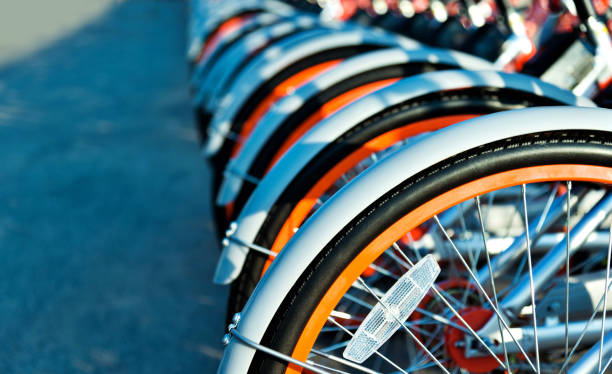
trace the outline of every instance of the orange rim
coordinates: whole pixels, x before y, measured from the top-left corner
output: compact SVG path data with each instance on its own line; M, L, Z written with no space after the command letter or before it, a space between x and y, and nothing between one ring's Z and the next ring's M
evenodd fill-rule
M206 41L203 45L199 54L196 61L199 62L210 56L214 50L219 44L223 37L236 30L242 27L247 21L253 17L253 14L246 14L231 18L222 23L218 28Z
M294 233L293 229L300 226L305 220L320 196L326 191L345 173L371 154L381 151L402 140L415 135L436 130L478 116L477 114L462 114L445 116L419 121L387 132L369 141L353 152L327 172L308 192L295 206L281 228L270 250L278 254ZM268 269L274 258L270 256L263 268L262 275Z
M588 165L562 164L529 167L507 171L481 178L450 190L416 208L382 232L361 251L342 272L329 288L311 315L303 330L291 356L299 360L305 361L330 313L360 274L390 246L407 232L439 213L459 203L475 197L495 190L523 184L563 180L582 181L609 184L612 180L612 168ZM287 374L303 373L303 369L290 363L285 372Z
M273 91L264 98L257 106L249 116L240 129L240 139L246 139L259 121L274 104L283 97L293 93L298 88L314 79L318 76L340 63L342 59L337 59L317 64L305 69L290 77L275 87ZM238 154L242 146L242 142L236 142L232 151L232 157Z
M391 78L363 85L348 91L338 96L323 104L316 112L311 115L294 129L289 136L283 143L274 156L266 171L269 171L294 143L310 129L320 121L332 115L349 104L371 93L388 86L399 80L401 78Z

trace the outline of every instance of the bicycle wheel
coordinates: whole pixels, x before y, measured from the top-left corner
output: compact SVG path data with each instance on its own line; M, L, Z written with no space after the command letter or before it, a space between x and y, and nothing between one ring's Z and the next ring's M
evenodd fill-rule
M332 32L323 29L305 31L285 40L277 46L282 49L273 49L261 54L242 70L223 96L216 93L218 107L209 127L209 137L205 149L213 164L220 173L228 160L235 142L233 134L238 134L244 123L254 113L261 112L257 108L259 103L267 103L263 108L268 107L279 98L273 95L277 88L281 94L291 87L298 87L314 77L315 75L349 57L363 53L392 46L404 45L410 47L416 47L418 43L384 33L373 34L363 30L352 29ZM315 64L322 66L309 73L304 73L308 68L315 68ZM265 99L272 94L270 100ZM278 87L284 83L284 87Z
M199 131L202 141L207 139L207 129L214 112L211 102L215 99L216 95L221 95L231 83L232 77L234 77L254 59L268 48L291 36L317 26L316 18L304 15L297 16L282 18L270 24L241 35L237 40L221 48L202 64L198 64L191 78L191 84L195 91L195 99L199 120Z
M458 68L486 69L490 67L487 63L469 56L437 49L421 49L412 51L394 48L366 53L348 59L326 73L321 75L289 96L280 101L263 116L252 121L245 122L233 151L235 155L228 163L225 168L224 184L221 188L222 192L217 195L217 205L222 206L229 219L234 218L242 206L233 204L238 192L240 180L233 176L248 175L252 169L254 178L262 178L261 169L265 173L300 137L319 122L351 103L368 94L391 84L399 79L425 72ZM255 127L251 132L250 127ZM228 226L224 225L223 230Z
M259 14L266 13L272 13L280 15L285 15L294 12L294 9L286 4L275 1L254 2L250 1L249 2L217 4L210 6L207 4L200 4L192 9L189 30L189 40L188 59L192 65L196 63L209 47L214 45L214 39L232 29L248 21L248 19Z
M254 320L265 325L260 344L303 361L309 360L331 372L413 372L447 371L492 372L507 366L514 372L562 370L565 362L570 369L583 370L594 361L596 373L604 369L612 356L612 323L602 314L610 270L610 222L606 219L612 209L612 194L608 191L612 178L612 134L604 130L606 123L600 120L591 130L580 125L557 131L538 131L501 139L472 148L424 167L410 166L412 176L402 180L393 176L399 162L404 165L435 142L436 135L405 152L398 152L360 176L311 218L272 267L263 286L245 312L245 317L258 310L258 298L265 300L267 308L276 308L271 318L260 315L238 325L248 331ZM437 282L460 279L474 287L464 287L461 299L449 298L442 289L434 288L433 297L439 302L438 309L427 318L411 320L378 350L378 354L362 363L347 364L341 353L359 324L403 273L425 254L435 255L443 270ZM496 260L508 255L492 249L493 239L503 234L492 223L507 216L494 208L507 205L504 199L516 200L518 232L506 233L505 237L515 240L521 236L531 238L510 262ZM257 351L248 373L295 373L299 370ZM571 207L541 231L534 230L542 219L546 223L551 202ZM411 230L425 227L437 231L443 242L428 243L423 239L408 237ZM596 233L603 231L605 238L600 245L585 249L582 235ZM459 241L477 235L481 247L471 249L458 246ZM396 185L380 195L372 186L380 182L382 174L393 180L381 184ZM332 233L325 219L345 214L338 224L342 228ZM552 248L538 245L538 239L548 234L558 237ZM450 225L444 223L448 212L459 209L463 218ZM299 247L309 242L323 245L307 255ZM598 290L581 293L588 281L596 281ZM574 120L595 112L588 111L568 112ZM271 286L283 297L277 302L270 299ZM351 203L351 199L367 196L368 203ZM529 120L530 111L524 111L516 120ZM562 231L567 221L571 229L570 239ZM364 272L374 264L375 276L365 276ZM503 313L504 326L491 317ZM301 260L305 265L291 268L290 263ZM585 194L597 195L587 205ZM437 136L446 144L455 138ZM497 266L486 272L489 261ZM505 117L490 116L492 122ZM598 360L600 340L604 343ZM581 204L586 204L585 210L576 209ZM359 205L349 210L346 204ZM430 324L429 331L419 328ZM565 297L567 283L570 297ZM282 286L275 281L286 279ZM555 114L551 110L539 113Z
M368 164L393 149L408 141L410 137L433 131L469 118L499 111L542 105L555 105L560 103L544 98L535 96L529 97L509 92L489 92L485 89L478 89L438 93L407 103L398 108L390 108L363 124L328 146L314 160L304 167L279 198L268 215L254 243L278 253L306 219L326 200L357 174L369 166ZM272 262L273 257L254 251L249 253L242 272L232 284L228 301L227 318L241 310L267 267ZM244 192L236 201L236 207L241 207L245 202Z
M237 25L233 25L229 31L217 36L214 41L214 44L203 47L197 62L192 73L191 85L193 89L197 88L203 75L210 70L210 67L214 65L221 55L223 55L229 49L250 33L255 32L265 27L277 24L288 18L288 16L284 16L268 13L261 13L251 17L244 22L236 21Z

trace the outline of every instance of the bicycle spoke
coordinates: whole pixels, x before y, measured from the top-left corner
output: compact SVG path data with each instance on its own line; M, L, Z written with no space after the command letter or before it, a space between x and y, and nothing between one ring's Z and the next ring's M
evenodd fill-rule
M468 248L468 255L470 260L472 272L477 273L477 262L480 255L479 251L475 253L473 246L470 241ZM465 220L463 205L459 204L458 206L460 211L459 220L461 228L464 232L468 232L467 226ZM470 293L468 288L465 288L463 294L461 302L465 304ZM482 297L479 293L478 295L480 303L483 303Z
M315 362L310 361L306 361L306 362L315 367L321 368L324 369L331 374L350 374L350 373L336 369L325 366L326 365L319 364Z
M428 359L425 354L421 352L421 353L417 358L418 365L407 368L408 371L411 372L416 370L415 367L422 367L420 368L427 367L431 367L436 366L436 364L432 362L427 363ZM440 363L444 363L448 361L445 360L440 360ZM436 353L436 349L432 349L432 353ZM437 346L433 348L435 348L439 347Z
M438 340L442 340L441 342L432 349L432 353L435 353L438 346L441 344L443 345L443 339L439 339L439 335L444 328L444 325L438 323L435 327L434 331L431 335L431 336L426 343L426 346L430 346L434 341L437 337ZM421 357L421 361L426 360L426 357L422 354L418 357Z
M526 185L522 183L521 188L523 208L525 232L526 232L526 238L528 269L530 281L530 286L532 310L534 337L535 338L534 345L535 350L536 362L537 373L540 374L540 362L538 342L538 336L536 315L535 292L534 284L533 279L533 270L531 254L531 245L529 233L529 229L526 198Z
M429 350L428 348L424 346L422 342L405 326L404 326L403 322L398 319L394 312L389 309L381 300L370 288L362 278L358 276L358 280L371 294L382 306L400 325L411 337L428 355L437 365L441 370L447 374L451 374L448 371Z
M489 252L487 247L486 232L483 221L482 216L481 206L479 197L477 196L475 199L476 201L478 216L481 228L481 232L483 240L484 251L486 256L487 264L489 271L490 283L492 288L492 292L494 297L495 307L499 308L498 298L497 297L496 288L493 276ZM503 348L504 352L504 357L506 364L508 374L513 374L510 367L507 349L501 323L498 317L498 326L501 338Z
M588 321L582 331L578 339L572 348L568 357L563 364L559 373L562 373L573 357L575 353L586 333L589 327L597 313L597 312L604 302L604 298L606 291L607 293L612 285L612 283L608 283L604 290L604 294L600 299L597 305L594 309Z
M527 361L534 371L537 369L529 358L526 352L522 346L517 340L515 336L511 333L510 329L502 315L499 310L494 304L473 272L470 270L468 265L456 246L438 219L437 215L434 215L433 219L440 228L449 242L452 248L455 252L463 264L467 271L474 281L479 290L490 305L506 330L507 330L510 335L512 339L519 349L524 356ZM497 356L493 355L498 360Z
M388 250L384 252L384 253L395 261L400 265L406 269L409 269L410 266L396 255L395 255L391 249Z
M515 215L516 216L520 217L520 215L518 207L520 204L520 199L518 202L514 202L513 205L516 209L513 214L513 216L509 219L506 227L506 231L505 235L506 237L510 236L510 234L512 227L512 223L514 219Z
M608 286L610 279L610 265L612 249L612 223L610 226L610 238L608 248L606 268L606 280L604 292L604 297L602 323L601 331L600 346L598 364L598 370L600 371L602 370L602 366L604 334L604 330L607 310Z
M413 262L409 259L396 242L394 242L392 246L395 249L404 257L407 262L403 261L395 256L394 258L395 260L407 269L414 266ZM454 304L457 307L462 309L466 307L465 303L458 300L451 295L446 292L442 289L439 286L435 285L438 291ZM438 301L436 298L435 300L437 303Z
M569 284L570 266L569 262L570 250L570 221L571 209L570 205L571 191L572 186L571 181L568 181L566 187L567 187L566 200L566 261L565 265L566 269L565 276L565 293L565 335L564 360L568 358L569 344L568 337L569 315Z
M444 343L445 342L441 341L431 349L432 354L437 353L440 349L444 347ZM424 357L419 360L416 361L420 363L423 362L423 363L427 361L427 359L428 358ZM431 343L432 342L428 343L431 344Z
M422 257L418 249L415 248L414 243L414 239L411 233L409 231L408 233L404 235L407 237L409 241L409 245L413 250L418 260L421 260L422 258ZM404 252L400 250L402 249L398 249L399 247L395 248L397 249L401 252ZM393 244L396 245L396 243Z
M457 307L461 308L461 309L466 307L465 303L463 303L447 293L436 285L435 288L443 295L449 300ZM413 266L414 266L414 264L401 249L397 243L397 242L392 243L392 247L396 249L401 255L405 260L407 262L403 262L401 263L406 263L406 269L408 269Z
M444 297L438 290L437 287L431 287L434 292L451 311L464 325L474 337L495 359L502 367L506 368L504 363L497 357L491 349L464 319L450 303ZM405 259L406 261L413 266L410 260L406 256ZM446 236L447 234L443 227L439 225ZM439 222L436 215L434 217L439 224ZM453 248L456 250L453 243ZM462 258L463 262L466 261Z
M420 308L416 308L415 311L417 311L425 315L442 324L447 325L464 332L465 333L470 333L472 332L468 329L455 323L448 319L439 315L430 312L426 310L424 310Z
M492 259L492 264L494 276L497 276L505 272L516 274L518 280L521 272L510 271L515 260L521 259L520 270L524 265L525 258L524 254L526 242L525 237L525 233L523 233L513 238L512 243L499 253L499 255ZM541 235L545 231L552 226L563 213L565 205L565 196L555 197L551 192L543 211L539 216L532 224L530 228L531 237L532 241L537 240ZM485 285L488 280L488 269L483 268L478 271L478 280ZM505 291L498 291L498 296L501 296ZM576 200L575 195L573 200Z
M539 234L542 229L547 218L550 210L554 201L557 190L558 192L559 183L558 181L554 186L549 195L547 202L536 227L535 234ZM567 198L568 210L569 208L569 196ZM571 187L571 181L570 184Z
M396 275L384 268L374 264L370 264L369 267L370 268L380 274L386 276L395 280L398 280L399 278L400 277Z
M362 300L359 298L347 292L343 296L343 298L347 298L346 299L356 303L370 310L370 308L371 310L374 306L367 302Z
M602 368L601 369L598 374L605 374L608 368L612 362L612 355L608 360L604 367Z
M498 293L498 297L506 294L509 293L512 288L517 285L521 277L521 275L526 264L526 256L522 256L521 262L520 262L516 272L511 283Z
M467 226L465 220L464 210L462 204L459 204L458 207L460 213L458 217L461 228L463 232L468 232ZM474 248L472 247L471 243L469 243L468 248L468 255L471 263L472 269L472 271L476 272L476 261L477 257L474 252Z
M361 321L364 319L360 317L356 317L348 313L335 310L333 310L330 315L335 318L341 318L346 320Z
M324 327L321 329L321 333L334 332L336 332L341 331L338 328L334 327ZM346 328L350 330L356 330L357 328L357 326L347 326Z
M358 364L340 357L326 353L326 352L314 349L312 349L311 352L313 354L322 357L331 361L335 361L344 365L360 371L367 374L377 374L377 372ZM329 370L330 368L324 367Z
M377 350L376 349L373 353L380 357L394 367L404 374L409 374L405 371L391 360L385 356ZM350 336L353 337L354 334L352 333L348 330L343 327L340 323L336 321L333 317L329 316L328 320L334 324Z
M319 356L318 361L328 365L336 361L335 367L366 373L376 373L384 370L385 362L394 367L397 373L406 373L436 366L446 373L455 372L462 372L460 367L445 368L446 363L443 359L444 343L439 340L444 328L458 329L466 335L466 339L476 339L484 349L480 348L482 356L486 350L499 364L499 369L511 374L515 371L531 370L538 374L561 368L560 374L565 372L576 355L579 346L596 314L592 315L576 342L578 330L572 325L572 337L570 342L570 309L569 300L570 276L575 272L570 267L570 258L575 249L571 242L576 236L571 233L572 212L571 208L576 197L571 181L566 181L567 193L562 197L566 215L564 223L567 229L565 235L559 232L557 241L565 239L565 243L561 242L561 254L565 245L565 313L563 333L559 324L559 335L563 334L563 342L558 339L558 358L563 357L563 364L547 362L550 358L545 355L541 363L540 344L544 350L545 343L539 341L539 334L550 333L537 323L536 300L535 276L539 268L534 266L540 252L532 252L540 228L549 224L546 219L559 187L559 183L541 189L542 185L530 186L529 195L525 184L520 185L521 205L517 213L521 216L525 240L523 249L528 252L523 257L516 276L506 277L505 273L494 273L493 259L497 253L495 248L491 248L491 237L495 238L494 229L489 233L484 220L484 210L479 196L474 198L475 208L468 211L461 210L455 218L447 217L444 226L436 214L431 218L441 231L435 231L427 222L421 226L428 236L425 241L420 240L415 244L410 231L406 235L409 241L395 243L368 267L375 271L368 278L358 277L352 287L363 292L346 293L343 298L352 304L343 303L328 319L337 328L329 327L323 328L322 332L330 333L325 337L324 348L317 347L318 351L313 350L311 355ZM401 323L398 318L381 299L388 284L388 279L399 279L403 271L410 269L422 253L430 253L431 234L437 245L444 239L450 244L443 244L448 251L452 250L460 261L449 262L449 267L455 266L455 271L445 272L449 280L456 276L461 279L467 278L478 289L478 293L469 292L470 288L462 286L455 290L457 286L444 290L438 285L434 285L431 290L433 298L423 307L415 309L422 315L414 320ZM400 365L391 360L396 360L395 350L389 348L397 344L396 340L374 352L379 359L372 362L365 367L333 354L347 345L350 340L345 340L336 334L345 333L352 337L359 324L360 307L371 310L377 302L400 324L400 328L404 330L406 339L412 339L419 348L409 351L410 365ZM518 329L511 330L509 326L513 314L502 314L500 306L500 295L516 286L521 278L524 285L527 285L527 276L529 276L529 291L531 306L531 324L533 324L533 341L529 345L529 354L525 351L523 337L519 343L516 336ZM606 324L607 301L612 259L612 224L609 229L605 294L595 311L604 303L601 330L593 325L589 331L596 333L601 332L598 362L598 371L603 373L610 363L607 356L603 354L603 346ZM498 321L489 320L486 328L481 329L482 337L465 321L459 311L471 305L476 305L479 300L482 305L489 304ZM499 333L502 347L499 347L499 339L494 345L484 338ZM543 209L537 220L529 224L529 217L534 218L534 208L536 203L539 209ZM510 360L509 351L522 354L523 361L519 362ZM482 247L476 242L478 238L473 236L477 231L478 223L483 242ZM590 254L575 265L580 266L592 259L597 253ZM586 266L580 273L602 269L595 260L595 268ZM487 270L477 268L479 259L486 260ZM523 325L522 329L531 335L531 327ZM596 243L592 243L586 250L594 252ZM483 286L488 281L491 286L488 294ZM340 369L328 368L333 373L345 373ZM538 244L536 251L542 250L548 244ZM474 275L477 270L486 277L479 278ZM457 248L460 243L464 251L468 245L467 252L462 252ZM340 323L338 318L352 320ZM454 240L467 240L455 245ZM466 238L475 240L469 243ZM447 219L454 219L453 224ZM506 284L499 288L499 283ZM511 341L516 345L512 348ZM603 254L599 258L603 261ZM575 342L571 348L570 343ZM516 224L512 230L516 230Z
M409 367L407 370L410 372L418 371L436 366L436 363L435 363L431 362L433 363L424 364L419 366ZM442 363L446 363L447 361L448 360L443 360L439 362Z
M435 314L423 309L417 307L415 310L425 315L435 321L442 324L450 326L463 331L469 333L469 331L455 323L442 316ZM362 300L357 297L347 293L343 297L350 301L354 302L370 310L374 308L374 306ZM420 324L427 324L423 322L417 323L415 322L414 324L408 323L404 323L404 325L413 327L418 330L421 334L430 336L431 334L416 327ZM382 295L382 291L378 293Z

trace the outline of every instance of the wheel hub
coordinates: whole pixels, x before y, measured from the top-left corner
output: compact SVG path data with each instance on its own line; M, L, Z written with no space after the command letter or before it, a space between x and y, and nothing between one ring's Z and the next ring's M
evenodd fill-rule
M489 372L500 366L498 361L493 357L489 356L485 357L466 357L465 352L465 332L451 326L446 326L445 331L445 347L446 351L455 364L462 368L472 373L484 373ZM468 325L475 331L476 331L485 325L493 315L493 310L478 307L468 307L458 312ZM466 327L456 316L451 319L456 325ZM498 358L503 359L499 355Z

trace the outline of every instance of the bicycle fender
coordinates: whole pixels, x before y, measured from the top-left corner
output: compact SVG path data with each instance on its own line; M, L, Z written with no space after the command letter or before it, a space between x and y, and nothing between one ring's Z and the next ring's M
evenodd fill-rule
M566 107L538 107L496 113L476 118L442 129L412 144L401 148L365 171L344 187L341 193L333 195L298 231L268 269L244 308L237 328L242 335L256 342L260 342L278 308L310 263L338 232L367 207L400 183L423 170L456 154L490 142L531 133L555 130L589 130L610 132L612 120L612 111L607 109ZM232 339L225 352L217 374L232 374L247 373L255 351ZM495 129L491 129L491 123L495 123Z
M196 95L194 104L203 106L205 108L210 107L213 100L226 85L229 80L235 78L235 74L240 72L239 68L246 58L263 49L285 44L287 40L299 41L306 35L310 35L310 32L319 31L317 19L308 15L299 15L277 24L265 27L250 34L223 54L207 71L198 69L197 74L202 77L200 86ZM296 34L285 39L269 45L270 41L294 33ZM243 69L256 62L259 56L255 56Z
M238 176L248 174L251 166L277 128L282 125L289 116L315 95L351 77L368 71L401 64L429 62L433 64L451 66L458 68L472 70L493 70L493 65L487 61L464 53L434 48L422 48L414 50L407 50L399 48L391 48L365 53L348 59L306 84L297 89L294 94L285 97L280 100L258 121L261 126L255 126L254 130L245 143L237 157L231 160L226 167L227 171L217 197L217 205L225 205L235 200L244 180Z
M229 90L219 101L215 108L209 107L209 112L215 112L214 116L209 127L209 138L205 149L207 155L212 156L219 150L230 130L234 117L255 89L288 66L306 57L323 51L341 47L354 46L368 44L382 46L399 46L409 49L414 49L422 46L418 42L386 32L381 29L372 29L364 28L331 32L327 30L315 30L308 39L300 35L300 42L294 43L293 38L289 38L273 48L267 48L265 52L261 54L246 68L241 71Z
M200 88L195 100L195 104L203 106L206 110L213 112L217 109L221 100L229 92L225 91L229 84L235 84L236 76L258 63L266 52L275 48L282 48L286 51L292 48L299 48L299 44L318 36L319 40L324 36L319 33L323 30L343 31L356 30L363 32L365 28L350 23L344 24L334 21L323 21L310 14L299 14L288 19L291 23L272 30L271 35L259 35L251 38L247 43L247 48L241 52L235 51L232 59L226 58L223 65L218 63L214 66L216 70L207 74L205 84ZM255 55L244 67L242 66L245 56ZM270 44L271 40L277 39L282 36L288 36L284 39ZM310 33L317 31L316 35Z
M274 13L280 15L288 15L295 11L292 7L284 3L273 0L249 0L251 1L229 2L223 2L220 4L217 2L208 3L198 2L199 4L192 3L189 24L189 40L187 44L187 57L189 61L194 62L197 58L203 44L207 39L222 23L231 18L247 12L264 11Z
M491 87L506 88L551 98L568 105L585 106L595 106L590 100L576 96L570 92L529 76L490 71L474 71L448 70L426 73L404 79L371 94L347 106L336 113L320 122L289 149L261 181L242 210L236 222L236 230L233 235L244 242L252 244L264 221L267 214L279 197L304 166L311 160L326 146L363 121L388 107L405 101L436 92L474 87ZM229 284L239 275L249 249L235 243L229 243L223 250L216 269L214 282L220 284ZM496 127L496 131L503 134L504 129Z
M306 14L299 14L294 16L280 18L276 16L279 20L249 33L243 38L237 41L225 51L215 61L208 61L204 64L198 64L192 78L192 83L199 92L198 93L201 97L195 101L206 106L209 97L215 86L224 83L220 78L228 74L226 71L233 72L250 56L257 51L261 50L270 44L270 41L301 30L310 29L319 23L316 17ZM265 12L265 15L271 16L271 14ZM212 79L215 75L218 79Z
M211 52L206 54L198 61L192 74L190 85L192 89L198 88L202 79L218 57L228 50L230 46L244 36L260 28L277 23L283 22L284 18L278 15L270 13L258 13L249 20L244 23L241 27L232 31L219 40L218 43Z

